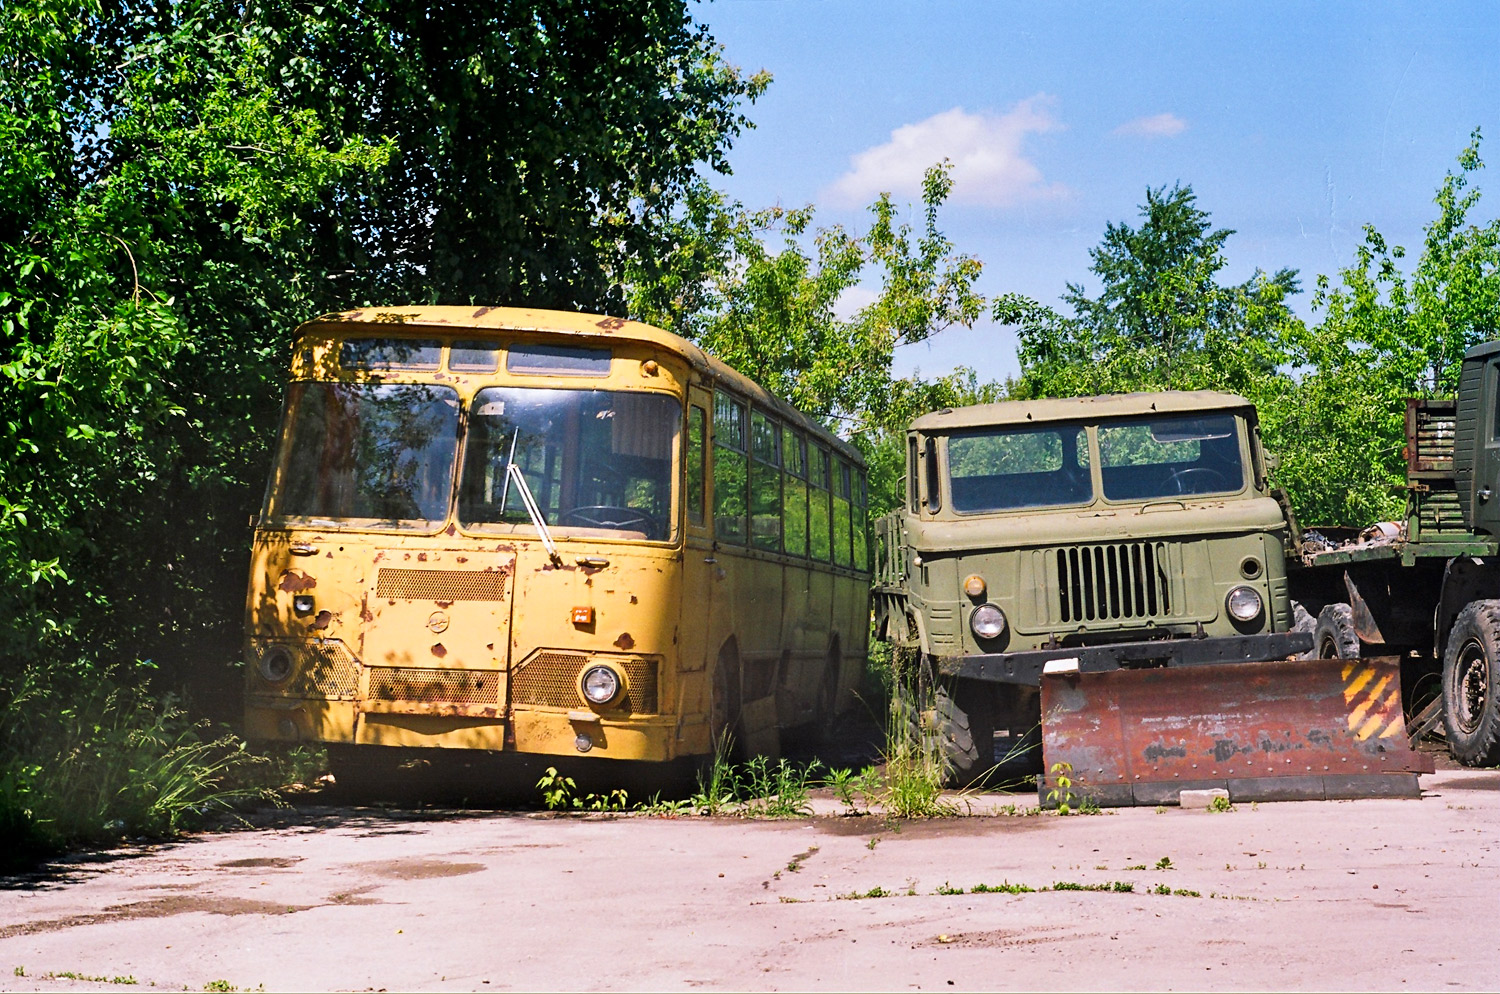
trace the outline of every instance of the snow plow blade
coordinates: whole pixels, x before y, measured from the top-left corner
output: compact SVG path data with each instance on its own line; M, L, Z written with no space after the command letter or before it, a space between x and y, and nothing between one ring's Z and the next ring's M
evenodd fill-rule
M1181 790L1228 789L1230 802L1420 796L1417 774L1433 772L1431 758L1412 751L1405 732L1398 657L1359 660L1322 659L1159 668L1093 673L1048 673L1042 680L1044 775L1038 787L1044 807L1066 802L1075 808L1087 798L1099 806L1178 804Z

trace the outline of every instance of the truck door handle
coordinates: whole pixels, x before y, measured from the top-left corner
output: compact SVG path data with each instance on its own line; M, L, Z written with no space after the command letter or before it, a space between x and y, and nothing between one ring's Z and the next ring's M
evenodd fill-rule
M1484 487L1479 491L1478 496L1481 501L1487 501L1492 495L1492 490L1488 487Z
M707 557L702 562L709 564L713 564L717 563L716 557Z

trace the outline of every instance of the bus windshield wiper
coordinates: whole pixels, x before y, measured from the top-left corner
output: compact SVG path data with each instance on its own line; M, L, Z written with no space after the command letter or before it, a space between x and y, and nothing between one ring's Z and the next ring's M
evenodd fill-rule
M550 557L559 566L562 561L549 530L523 474L515 462L509 462L507 472L508 478L514 481L521 496L523 504L543 543Z

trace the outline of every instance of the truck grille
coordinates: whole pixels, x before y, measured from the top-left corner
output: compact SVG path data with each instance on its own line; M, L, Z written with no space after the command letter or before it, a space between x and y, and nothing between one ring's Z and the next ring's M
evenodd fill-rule
M1075 547L1055 550L1056 584L1060 622L1076 623L1103 620L1167 617L1182 610L1181 567L1173 568L1173 547L1161 542L1138 542Z

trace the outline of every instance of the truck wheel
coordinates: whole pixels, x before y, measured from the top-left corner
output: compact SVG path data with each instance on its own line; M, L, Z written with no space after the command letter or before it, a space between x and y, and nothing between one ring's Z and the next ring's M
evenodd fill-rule
M1497 663L1500 659L1500 599L1470 602L1458 615L1449 635L1444 655L1442 680L1445 728L1450 754L1461 763L1471 766L1493 765L1500 761L1500 707L1496 701Z
M1042 748L1043 744L1040 694L1036 688L999 684L993 689L995 731L1008 730L1008 736L996 739L993 746L995 776L991 779L994 786L1001 786L1021 781L1030 784L1035 775L1043 772Z
M961 787L976 784L984 779L994 768L994 717L989 688L972 684L966 681L956 681L950 686L940 682L935 691L935 729L947 770L946 782L951 786Z
M1314 632L1314 658L1360 659L1360 642L1354 626L1351 607L1343 603L1333 603L1324 606L1318 616Z

